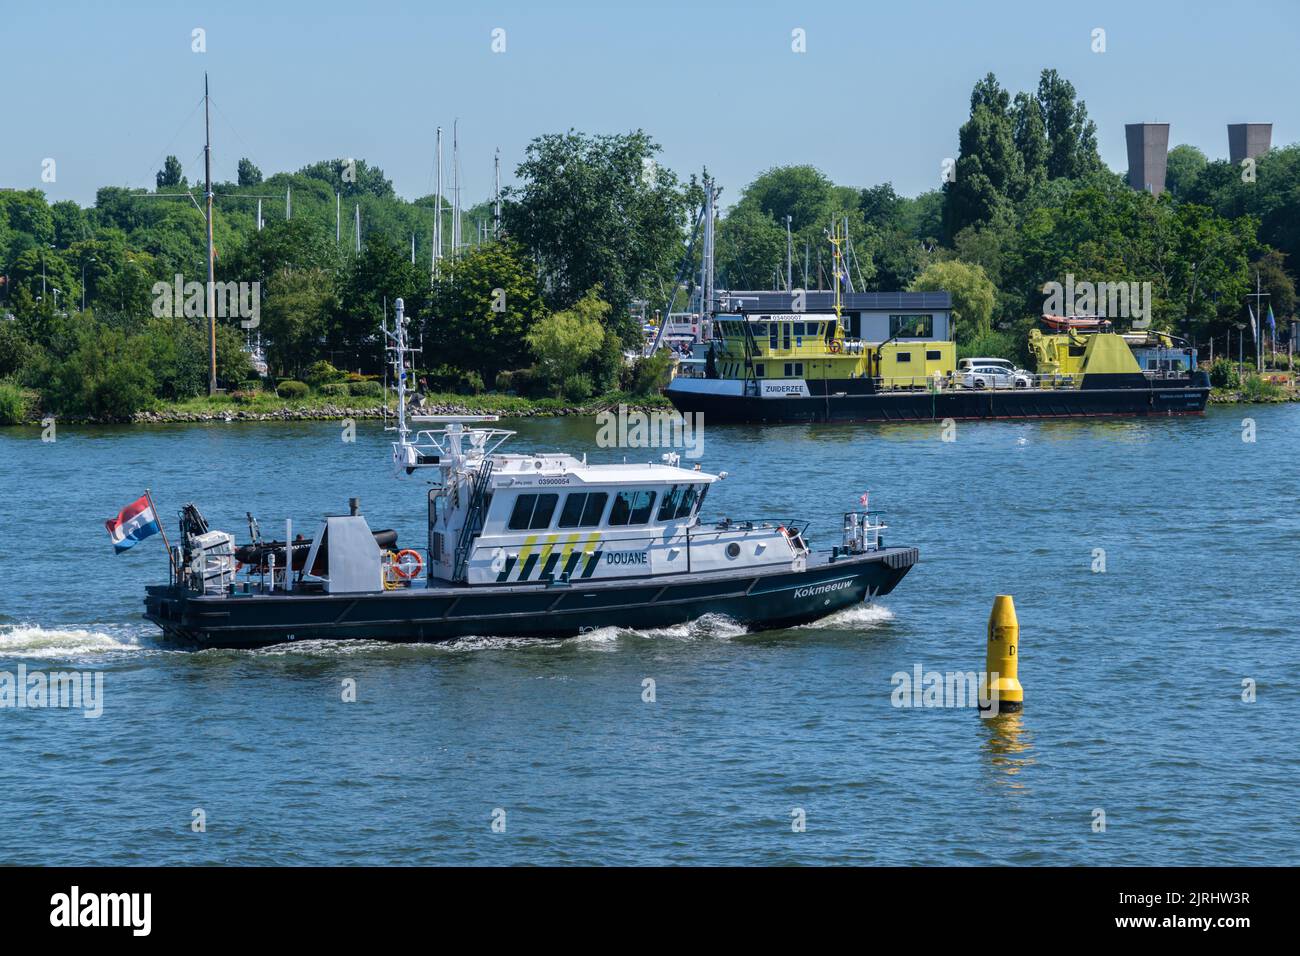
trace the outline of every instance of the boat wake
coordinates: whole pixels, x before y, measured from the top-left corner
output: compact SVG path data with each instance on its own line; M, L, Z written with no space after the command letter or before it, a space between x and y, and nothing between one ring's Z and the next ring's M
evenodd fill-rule
M872 629L894 619L894 613L887 608L872 604L859 604L833 613L821 619L802 625L798 629L828 629L852 631Z
M94 629L69 627L59 628L46 628L29 624L0 625L0 659L54 659L108 656L156 649L144 643L125 626L104 626Z

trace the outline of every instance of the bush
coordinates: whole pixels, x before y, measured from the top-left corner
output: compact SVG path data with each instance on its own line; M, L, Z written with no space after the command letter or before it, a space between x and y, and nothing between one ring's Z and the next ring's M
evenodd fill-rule
M27 340L18 329L15 322L0 318L0 376L7 376L16 374L26 366L32 357L32 349Z
M304 382L293 380L286 380L279 383L276 390L278 395L283 398L292 399L299 399L304 398L309 394L310 390L309 386Z
M27 401L25 392L15 384L10 382L0 382L0 425L13 425L20 424L26 419Z
M540 389L541 384L536 368L524 368L515 370L503 371L497 374L494 384L494 388L497 392L527 397L533 396Z
M45 394L52 410L61 414L101 420L122 420L154 402L155 381L149 369L138 360L148 348L148 341L142 336L128 338L122 331L91 321L80 326L75 333L75 346L65 359L52 363Z
M958 345L957 358L979 357L1004 358L1020 362L1020 345L1012 334L998 331L985 331L971 337L966 343Z
M668 384L673 358L669 350L661 349L651 356L638 358L628 369L625 376L625 390L636 396L652 396Z
M329 362L325 360L319 360L309 367L304 378L307 383L314 387L346 381L347 375L336 368Z
M585 373L578 373L566 377L562 383L561 390L564 398L573 402L584 402L593 395L593 384L589 375Z
M360 397L373 397L377 398L383 396L383 387L381 383L376 380L358 380L350 381L346 387L349 394Z
M348 383L338 382L319 385L317 388L318 393L328 396L346 396L350 394L350 389Z
M422 376L427 382L430 390L436 392L454 392L460 394L479 394L485 389L481 374L473 370L468 371L445 365L429 371Z
M1241 384L1237 366L1232 362L1223 358L1217 358L1211 365L1209 374L1212 386L1217 388L1234 389L1238 388Z
M1257 375L1247 376L1242 385L1241 393L1244 401L1251 402L1271 402L1282 401L1286 399L1286 392L1281 386L1273 382L1268 381Z

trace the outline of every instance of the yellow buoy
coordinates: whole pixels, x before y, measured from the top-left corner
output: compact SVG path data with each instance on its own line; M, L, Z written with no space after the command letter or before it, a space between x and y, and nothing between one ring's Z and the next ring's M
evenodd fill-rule
M1020 711L1023 704L1023 689L1018 679L1018 662L1019 628L1012 595L997 595L988 622L986 660L986 668L981 699L989 702L989 707L994 713ZM994 683L989 686L990 678Z

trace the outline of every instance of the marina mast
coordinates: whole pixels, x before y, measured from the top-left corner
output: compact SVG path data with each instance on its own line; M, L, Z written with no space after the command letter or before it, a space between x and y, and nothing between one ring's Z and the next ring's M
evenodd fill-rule
M452 164L453 192L452 255L458 256L462 238L461 232L462 228L461 219L458 150L458 118L453 123L453 160Z
M442 154L442 129L439 125L436 129L436 183L435 210L432 240L431 263L431 274L435 279L439 272L439 261L442 249L442 220L443 190L442 175L443 171Z
M206 305L209 330L209 396L215 395L217 391L215 315L215 253L213 233L213 203L214 195L212 186L210 116L208 78L205 72L205 93L204 97L205 117L205 186L207 242L207 274Z
M494 169L495 185L495 196L493 218L493 239L499 238L500 231L501 217L500 182L500 151L498 146L495 153Z

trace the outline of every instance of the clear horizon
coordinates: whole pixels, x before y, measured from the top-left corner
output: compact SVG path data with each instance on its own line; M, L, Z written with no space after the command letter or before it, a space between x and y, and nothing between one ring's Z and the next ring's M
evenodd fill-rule
M1011 93L1035 88L1040 70L1053 67L1074 85L1097 126L1101 158L1117 173L1127 169L1123 124L1144 121L1170 122L1170 145L1193 144L1213 159L1226 157L1229 122L1272 122L1274 147L1300 140L1290 66L1300 34L1300 8L1277 1L1259 3L1249 17L1214 5L1090 3L1085 11L1050 11L1016 0L991 11L951 2L870 10L850 3L659 3L652 9L610 9L594 3L567 3L542 11L511 2L445 12L405 1L377 8L292 0L273 10L239 0L216 12L198 3L148 0L123 13L85 1L16 7L6 12L7 65L11 83L22 82L10 104L0 158L0 187L44 190L48 198L93 205L97 188L110 185L150 188L166 154L178 156L190 181L203 178L203 72L212 78L214 180L234 181L237 161L247 155L267 176L326 159L351 156L380 167L407 201L434 192L434 127L442 125L447 164L453 120L460 120L462 196L466 207L491 195L494 150L501 148L503 184L509 184L529 140L547 132L613 133L642 127L664 148L659 160L684 179L706 165L724 187L723 204L729 206L759 173L774 166L811 163L839 184L860 188L890 181L905 196L938 187L943 158L954 156L972 85L990 70ZM207 53L192 52L193 29L204 29ZM794 29L805 30L807 53L791 51ZM1106 52L1093 53L1093 29L1106 30ZM41 181L46 159L55 160L56 181ZM497 28L504 30L504 53L491 50Z

